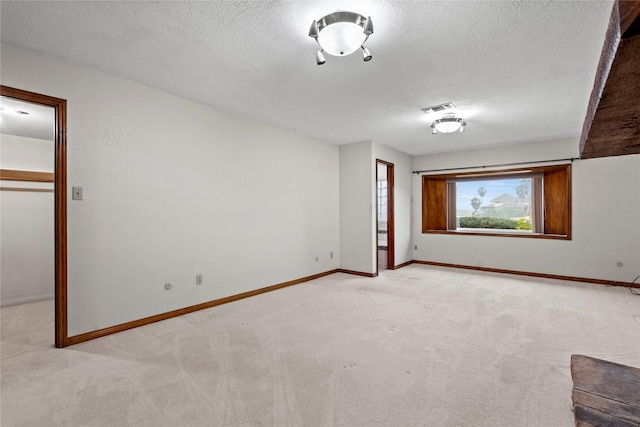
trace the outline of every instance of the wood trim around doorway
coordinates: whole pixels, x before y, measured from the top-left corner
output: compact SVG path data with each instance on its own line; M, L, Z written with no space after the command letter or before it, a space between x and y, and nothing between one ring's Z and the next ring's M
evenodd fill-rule
M380 159L376 159L375 167L376 169L376 187L377 189L378 168L378 164L382 164L387 166L387 179L388 183L387 188L387 202L388 206L387 217L387 269L391 270L395 270L395 227L394 204L394 164ZM376 241L377 243L377 192L376 190ZM377 260L378 246L376 243L376 272L379 273Z
M0 86L0 95L21 101L52 107L55 115L54 123L55 127L54 134L55 163L54 167L55 243L55 346L59 348L68 346L67 289L67 205L66 190L67 186L66 161L66 143L67 101L62 99L1 85Z

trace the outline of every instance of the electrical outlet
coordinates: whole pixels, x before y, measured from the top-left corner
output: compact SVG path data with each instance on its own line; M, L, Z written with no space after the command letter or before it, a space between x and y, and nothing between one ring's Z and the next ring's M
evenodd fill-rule
M333 252L330 252L330 259L333 259Z
M196 277L196 285L202 285L203 283L203 275L201 274L197 274Z
M315 260L317 263L319 261L319 257L316 257Z
M414 250L417 250L418 249L417 245L414 245Z

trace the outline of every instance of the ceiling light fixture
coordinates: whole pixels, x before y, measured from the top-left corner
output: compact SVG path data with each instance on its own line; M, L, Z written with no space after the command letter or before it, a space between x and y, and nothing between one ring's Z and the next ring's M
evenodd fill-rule
M370 17L366 17L357 13L346 11L337 11L312 22L309 32L309 36L315 39L320 48L317 52L316 57L316 64L321 65L327 61L324 56L324 52L334 56L346 56L352 54L361 47L363 54L363 60L366 62L371 60L372 56L368 49L363 46L366 41L373 32L373 24Z
M465 131L466 123L464 119L456 117L452 114L448 114L440 119L434 120L431 126L433 129L432 134L442 133L449 134L458 131L463 132Z

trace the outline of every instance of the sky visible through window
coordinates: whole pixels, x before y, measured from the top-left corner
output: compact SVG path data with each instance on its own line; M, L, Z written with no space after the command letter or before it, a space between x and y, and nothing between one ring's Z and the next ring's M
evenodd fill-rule
M471 215L474 210L472 206L471 201L474 197L482 200L482 206L490 205L490 201L506 193L511 195L515 198L518 197L516 189L522 180L518 179L504 179L502 180L472 181L462 182L457 182L456 187L456 208L458 216L466 216ZM482 198L478 192L478 189L482 187L487 191Z

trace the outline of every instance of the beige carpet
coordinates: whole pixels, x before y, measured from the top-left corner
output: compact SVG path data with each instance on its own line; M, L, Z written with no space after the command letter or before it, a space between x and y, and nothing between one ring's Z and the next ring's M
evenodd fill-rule
M372 279L340 274L62 349L52 349L53 305L50 301L2 309L1 388L1 426L393 426L572 426L570 354L579 353L640 367L640 299L621 288L412 265Z

